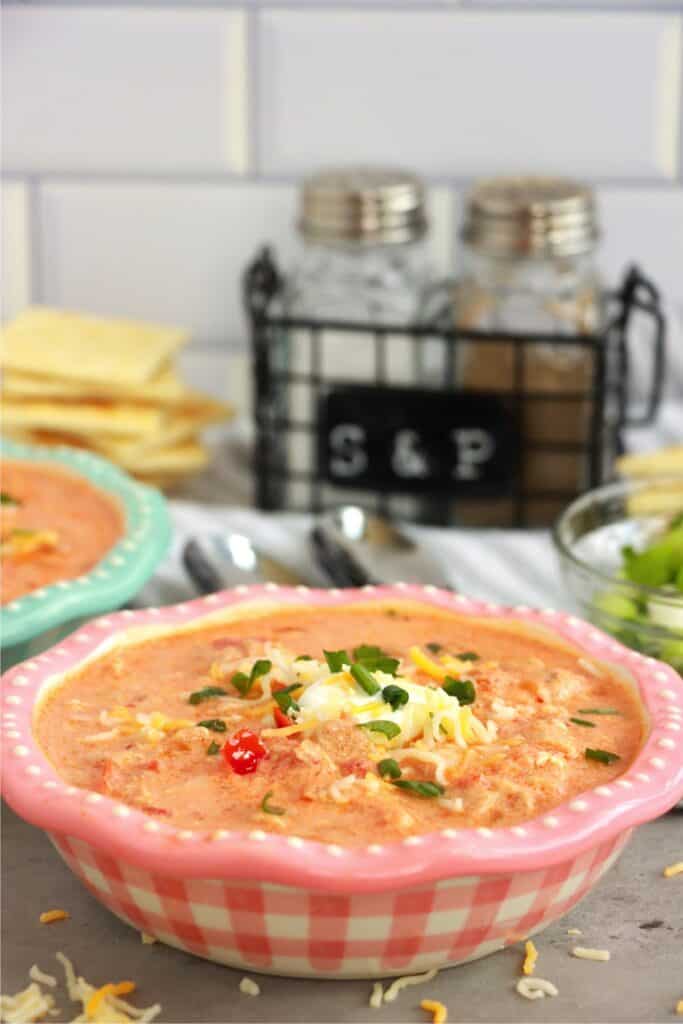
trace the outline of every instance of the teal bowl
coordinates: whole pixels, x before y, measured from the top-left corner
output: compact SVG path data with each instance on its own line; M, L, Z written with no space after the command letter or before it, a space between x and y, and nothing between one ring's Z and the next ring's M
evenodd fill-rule
M0 610L0 654L3 670L52 646L90 618L120 608L132 599L149 579L168 548L171 536L170 518L165 500L158 491L136 482L103 458L82 450L66 447L46 447L1 439L0 457L40 463L58 464L81 476L117 500L124 516L125 534L87 574L43 587L5 605Z

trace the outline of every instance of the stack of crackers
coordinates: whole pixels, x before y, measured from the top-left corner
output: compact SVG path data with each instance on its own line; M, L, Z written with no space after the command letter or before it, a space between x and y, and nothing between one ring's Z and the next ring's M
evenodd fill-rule
M683 445L677 445L649 453L625 455L616 460L616 469L620 475L630 480L651 485L640 488L630 495L628 501L628 513L634 516L658 514L676 514L683 510Z
M168 488L207 465L209 455L199 435L206 426L232 417L233 409L183 385L173 360L189 335L177 329L122 320L111 320L39 307L27 309L3 330L0 342L0 364L3 368L1 425L3 434L14 439L46 444L69 444L98 452L148 484Z

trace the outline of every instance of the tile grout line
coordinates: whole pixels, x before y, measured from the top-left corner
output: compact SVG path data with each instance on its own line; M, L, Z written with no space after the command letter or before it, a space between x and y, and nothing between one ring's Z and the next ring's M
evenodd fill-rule
M390 13L394 11L465 11L469 13L478 11L507 12L511 13L532 11L544 13L579 12L599 12L618 15L625 13L678 13L680 8L676 0L599 0L421 0L329 0L266 0L262 3L257 0L203 0L202 8L217 10L256 10L268 8L283 11L291 10L295 12L337 10L355 10ZM141 6L147 9L194 9L194 5L173 0L148 0L142 5L133 4L129 0L116 4L109 0L24 0L20 5L27 9L38 6L93 9L116 6L125 9L137 9Z
M26 182L33 181L38 186L67 184L100 185L131 185L135 186L160 185L222 185L229 186L252 185L297 187L305 173L261 174L252 169L245 174L221 171L194 171L130 170L122 171L117 169L97 171L76 169L40 172L27 168L11 168L0 173L0 180ZM581 177L597 188L654 190L664 193L680 191L682 182L679 176L670 179L629 177L617 178L586 174ZM470 175L423 174L422 178L429 186L456 189L467 189L477 179L491 174L484 169Z
M683 11L679 17L679 29L681 37L679 45L679 67L678 71L679 77L679 99L678 122L678 172L677 177L679 184L683 184Z
M252 4L245 10L246 24L246 95L247 173L246 178L250 180L252 176L258 179L261 166L261 152L260 147L259 116L261 99L259 86L260 54L259 26L260 10L258 4Z

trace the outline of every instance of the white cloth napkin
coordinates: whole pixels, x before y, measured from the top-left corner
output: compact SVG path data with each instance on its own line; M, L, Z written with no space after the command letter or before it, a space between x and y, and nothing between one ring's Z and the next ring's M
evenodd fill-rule
M411 534L437 553L442 564L447 567L450 582L459 591L473 597L509 604L525 604L563 609L571 609L571 599L563 592L557 556L548 533L539 531L528 532L499 530L485 531L410 527ZM282 513L268 514L246 508L214 505L210 506L188 501L174 501L170 503L175 536L169 554L137 599L137 606L159 605L183 601L197 594L183 568L181 554L184 543L193 535L233 530L247 534L257 545L299 573L308 582L322 586L329 585L316 568L308 543L311 520L309 516Z

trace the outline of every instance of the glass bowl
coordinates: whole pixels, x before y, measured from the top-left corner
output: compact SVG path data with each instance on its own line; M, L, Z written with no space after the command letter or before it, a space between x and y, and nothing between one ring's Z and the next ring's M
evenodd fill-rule
M614 483L589 491L570 504L555 524L553 536L566 586L577 605L581 615L631 648L668 663L679 672L683 672L683 594L674 590L637 584L624 578L622 552L625 546L641 551L664 529L673 515L683 511L683 476Z

